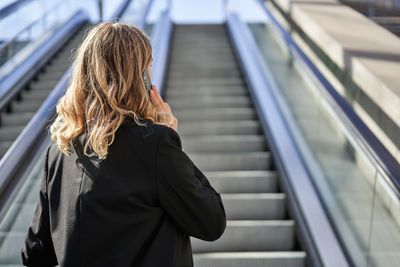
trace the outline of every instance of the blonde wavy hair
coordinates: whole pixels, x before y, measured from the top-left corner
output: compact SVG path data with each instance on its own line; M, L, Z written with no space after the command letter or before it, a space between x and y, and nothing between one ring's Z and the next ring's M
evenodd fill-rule
M57 143L59 149L65 154L69 155L71 148L71 142L85 130L87 135L84 152L87 156L88 145L97 153L99 159L105 159L108 153L108 147L113 143L117 129L129 118L133 118L136 123L142 126L146 125L148 121L159 124L168 125L172 119L168 113L157 111L151 102L142 78L142 74L152 60L150 40L146 34L136 27L116 22L112 23L108 22L93 26L87 33L82 43L73 56L73 67L72 76L65 94L60 98L56 106L56 118L50 127L51 139ZM139 118L146 121L142 123Z

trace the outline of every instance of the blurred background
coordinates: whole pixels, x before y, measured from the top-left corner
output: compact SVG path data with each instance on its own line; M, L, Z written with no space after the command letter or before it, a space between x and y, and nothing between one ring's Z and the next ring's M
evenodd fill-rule
M100 21L116 21L138 26L151 37L153 55L152 80L179 120L178 131L181 137L184 150L209 179L214 188L221 193L228 219L226 230L219 240L208 242L191 237L195 266L400 266L400 0L341 1L337 0L246 0L102 0L51 0L0 0L0 266L21 266L20 250L38 200L45 150L52 142L47 128L54 117L56 103L65 92L70 78L72 56L90 27Z

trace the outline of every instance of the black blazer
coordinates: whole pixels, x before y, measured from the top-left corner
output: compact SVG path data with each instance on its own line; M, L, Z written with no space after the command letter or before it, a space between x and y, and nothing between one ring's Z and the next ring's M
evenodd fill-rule
M82 148L85 132L76 139L75 150L70 156L63 155L53 143L47 150L39 201L21 253L23 264L29 266L37 266L84 267L98 266L121 267L134 266L143 267L194 266L189 235L207 241L214 241L222 235L226 227L226 213L220 195L182 149L181 140L177 132L168 127L153 123L147 121L147 126L139 126L131 120L117 130L114 141L109 148L109 154L105 160L99 161L92 150L89 157L83 156Z

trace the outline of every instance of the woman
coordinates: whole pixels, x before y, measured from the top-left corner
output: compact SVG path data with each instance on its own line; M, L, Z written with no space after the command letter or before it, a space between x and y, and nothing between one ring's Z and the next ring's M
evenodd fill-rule
M50 129L54 143L47 150L39 200L24 246L21 251L23 264L29 266L53 266L70 267L111 266L115 267L136 266L194 266L189 236L213 242L222 235L226 227L226 216L220 194L216 192L207 179L184 152L177 130L177 120L173 115L168 104L163 101L154 85L149 97L142 78L145 68L151 73L151 47L148 37L136 27L117 23L101 23L90 31L76 53L71 81L67 91L57 104L57 116Z

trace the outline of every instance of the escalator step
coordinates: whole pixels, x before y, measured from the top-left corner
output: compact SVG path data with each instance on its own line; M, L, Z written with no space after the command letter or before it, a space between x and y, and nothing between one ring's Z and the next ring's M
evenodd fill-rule
M215 62L209 65L209 61L193 61L187 60L179 62L174 63L170 66L169 71L169 77L181 77L186 75L186 73L191 74L195 74L194 70L200 70L197 75L203 75L208 74L213 77L216 77L215 71L221 72L224 71L237 71L236 62L233 60L225 60L223 61ZM240 73L237 74L240 75Z
M193 71L195 68L212 64L214 65L215 62L215 67L226 67L231 65L235 65L235 60L231 58L233 57L230 55L226 55L222 57L219 56L218 53L213 54L215 55L211 55L207 57L197 59L196 61L191 60L191 59L186 56L182 56L184 55L182 54L176 56L182 57L181 58L175 61L173 67L177 67L178 66L183 68L179 70L183 70L187 67L191 67L191 69L185 69L188 70ZM218 57L218 62L215 61L215 57ZM203 54L208 53L206 50ZM193 55L194 54L189 55L192 57Z
M55 86L59 81L59 80L55 79L57 80L44 80L34 81L30 83L30 86L31 90L39 89L50 88L54 88Z
M306 254L301 251L291 251L273 252L268 251L264 252L226 252L204 253L198 253L193 256L194 262L194 266L199 267L241 267L245 266L258 267L302 267L306 266L305 263Z
M208 171L218 171L241 170L268 170L271 168L272 162L271 156L269 152L243 152L239 153L211 153L213 154L205 153L190 153L190 156L193 161L201 170Z
M233 106L238 107L252 107L252 102L248 97L244 96L202 96L204 97L189 98L185 98L177 97L169 101L169 105L175 110L182 108L190 108L211 107L229 107Z
M43 99L39 99L41 100L32 100L28 101L14 102L12 106L12 109L13 113L21 113L34 112L38 110L39 108L43 103Z
M233 120L250 120L257 119L256 113L254 109L250 108L243 107L243 108L230 107L228 108L215 108L201 109L203 108L184 110L186 111L180 110L174 111L176 117L181 121L194 121L194 120L198 121Z
M172 100L176 97L189 98L195 99L203 97L222 96L247 96L248 93L244 86L229 86L221 85L219 86L206 86L186 87L182 87L167 91L166 94L167 97Z
M56 58L53 58L51 62L50 63L51 66L64 66L68 67L71 63L70 59L71 53L72 52L68 52L61 56Z
M58 72L64 72L69 68L71 64L67 63L63 64L52 64L46 65L45 70L45 72L49 72L53 71Z
M203 172L209 179L215 189L222 194L223 193L268 193L277 192L278 188L278 177L276 171L267 171L265 170L261 171L250 170L246 171L209 171Z
M273 169L272 158L254 106L224 29L223 25L175 25L172 46L171 59L168 70L165 96L179 122L177 130L181 137L183 149L204 174L209 178L211 184L221 194L227 217L227 227L221 237L215 241L210 242L191 237L195 266L199 267L256 266L305 266L305 253L298 250L295 235L295 221L288 219L286 194L279 192L279 174Z
M227 121L205 121L207 120L199 121L182 121L182 117L179 117L178 130L182 137L185 136L192 136L215 135L232 135L261 134L261 127L259 122L255 120L249 120Z
M34 114L34 112L28 112L24 113L3 113L2 116L2 127L0 128L5 128L10 126L25 125L26 125L33 116Z
M24 92L22 96L23 101L27 101L29 102L33 101L37 101L41 100L43 102L48 96L51 93L52 89L44 89L40 90L32 90Z
M241 74L240 70L238 68L230 67L211 67L205 71L203 71L200 73L183 71L182 67L175 67L171 66L172 72L169 76L168 78L173 80L177 79L188 78L197 78L218 77L231 77L240 76Z
M65 72L59 71L61 72L44 72L40 74L38 78L39 78L40 81L52 81L57 80L58 82Z
M185 144L184 149L187 152L216 152L220 151L229 152L241 152L262 151L266 149L266 142L264 136L260 135L206 135L208 136L182 137L183 144Z
M54 71L50 69L51 70L48 70L44 72L41 73L41 75L45 75L47 74L56 76L57 74L60 78L61 77L65 74L65 71Z
M228 221L229 220L281 220L285 219L285 202L286 198L285 194L281 193L236 193L226 194L221 194L224 205Z
M289 251L294 249L294 221L288 220L228 220L224 234L218 239L212 242L202 240L192 237L190 237L192 245L192 250L194 253L217 252L229 252L260 251Z
M25 126L11 126L9 127L1 127L0 130L0 141L14 141L18 136Z
M239 77L233 77L223 78L219 77L213 78L209 77L211 78L197 79L189 79L191 78L180 79L168 80L167 82L167 86L171 88L170 92L171 91L178 87L185 87L210 86L222 85L227 86L233 86L231 85L239 86L244 84L243 80Z

